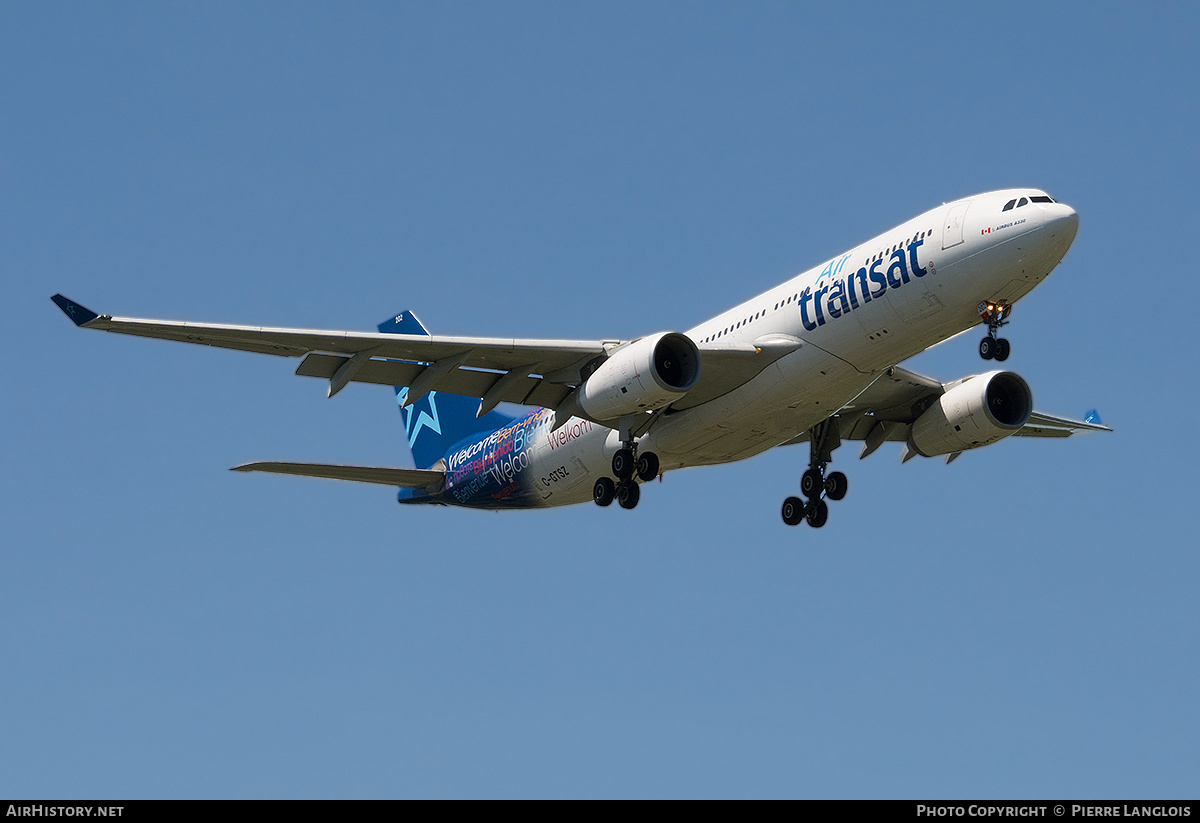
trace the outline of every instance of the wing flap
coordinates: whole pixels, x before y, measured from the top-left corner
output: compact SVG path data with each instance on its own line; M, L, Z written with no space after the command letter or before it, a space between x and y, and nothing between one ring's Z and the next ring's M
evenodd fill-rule
M525 405L538 406L545 408L554 409L558 407L573 390L569 387L564 385L541 380L523 400L514 400L508 401Z
M319 464L276 462L259 462L234 467L231 471L250 472L263 472L378 484L404 488L425 489L431 493L439 492L444 485L446 475L443 471Z
M928 398L940 396L944 391L943 384L935 379L923 376L897 366L887 370L874 382L841 410L843 414L856 411L872 413L876 419L909 422L916 418L912 411Z
M497 401L554 408L571 392L569 387L527 375L510 380L502 391ZM434 391L470 397L482 398L504 376L503 372L456 368L437 378L427 389ZM392 386L410 386L427 367L421 364L370 359L355 370L350 380ZM295 371L297 375L331 379L349 359L333 355L309 354Z
M696 386L671 406L677 410L692 408L735 389L754 377L786 352L775 349L759 349L747 346L738 348L701 349L702 363L700 378ZM570 385L545 378L526 375L512 380L503 389L498 401L556 409L571 392ZM504 375L503 371L458 367L437 378L425 389L470 397L483 397ZM370 359L354 370L351 381L396 386L410 386L427 367L423 363ZM297 375L331 379L350 358L329 354L309 353L296 370ZM574 363L575 373L578 378L579 363ZM527 360L519 369L529 366ZM374 353L383 356L382 350Z

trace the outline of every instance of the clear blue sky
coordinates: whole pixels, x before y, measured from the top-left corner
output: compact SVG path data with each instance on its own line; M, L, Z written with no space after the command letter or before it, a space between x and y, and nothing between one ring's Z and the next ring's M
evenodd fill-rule
M935 4L927 5L637 3L202 3L5 3L0 6L0 253L4 352L0 494L0 797L460 796L1191 797L1200 790L1200 610L1197 606L1195 306L1200 77L1196 4ZM852 487L821 532L781 524L780 501L796 491L806 451L782 448L740 464L670 474L631 512L586 505L538 513L399 508L389 488L228 472L235 464L264 459L391 465L401 461L401 421L388 388L354 385L330 401L321 382L292 375L298 361L77 331L48 299L58 290L105 314L364 330L407 308L438 333L621 339L689 326L939 203L994 188L1040 186L1081 213L1081 232L1062 266L1013 312L1011 367L1029 380L1039 410L1077 416L1096 406L1115 434L1001 443L955 461L900 461L894 445L859 463L854 444L834 454ZM982 370L974 331L914 359L912 368L947 381Z

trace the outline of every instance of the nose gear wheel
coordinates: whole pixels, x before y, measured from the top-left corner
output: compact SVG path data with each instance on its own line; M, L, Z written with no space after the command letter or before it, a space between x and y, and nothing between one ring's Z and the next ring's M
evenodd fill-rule
M1008 340L995 337L999 328L1008 324L1007 318L1011 313L1012 305L1002 300L995 303L988 301L979 304L978 308L981 317L988 327L988 335L980 342L979 351L981 358L985 360L994 359L1001 362L1008 358L1010 351L1010 346Z

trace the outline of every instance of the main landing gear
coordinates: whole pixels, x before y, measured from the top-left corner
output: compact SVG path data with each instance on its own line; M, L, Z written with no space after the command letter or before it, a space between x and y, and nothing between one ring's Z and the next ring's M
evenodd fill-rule
M848 491L848 480L843 473L835 471L825 476L826 464L831 461L831 452L840 445L840 435L836 419L830 418L810 430L810 458L809 467L801 477L801 491L807 502L797 497L789 497L784 501L781 514L784 522L790 526L797 525L803 520L816 529L822 527L828 520L828 507L822 495L831 500L841 500Z
M659 459L653 452L637 453L635 442L626 442L614 455L612 461L612 472L616 479L601 476L593 486L593 498L597 505L608 506L615 498L623 509L633 509L640 500L640 488L637 481L649 481L659 473Z
M988 336L981 341L979 347L979 353L984 360L991 360L1004 361L1009 357L1010 347L1008 340L996 337L997 330L1008 323L1007 317L1011 314L1012 305L1003 300L995 303L988 301L981 303L978 308L982 319L988 324Z

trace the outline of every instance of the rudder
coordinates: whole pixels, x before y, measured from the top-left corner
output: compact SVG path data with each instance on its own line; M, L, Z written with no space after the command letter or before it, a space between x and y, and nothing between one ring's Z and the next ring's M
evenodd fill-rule
M480 401L476 398L466 397L442 392L430 391L410 406L403 406L409 388L397 386L394 390L406 431L408 448L418 469L429 469L456 445L474 435L495 430L511 422L513 418L494 411L477 419L476 415ZM405 311L378 325L380 333L428 336L428 332L412 312Z

